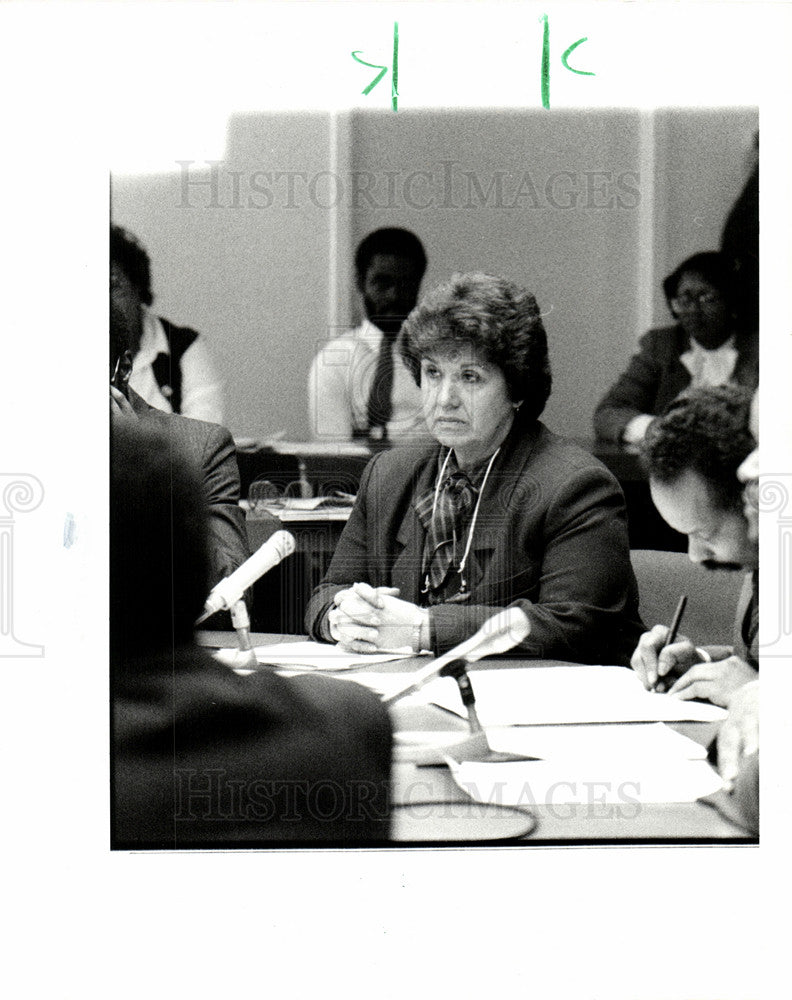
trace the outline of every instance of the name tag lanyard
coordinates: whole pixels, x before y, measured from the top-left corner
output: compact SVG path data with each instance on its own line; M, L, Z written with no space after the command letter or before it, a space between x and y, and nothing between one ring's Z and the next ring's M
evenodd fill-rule
M471 546L483 493L494 462L501 449L499 446L490 459L478 495L468 534L466 546L457 570L460 577L461 586L459 593L450 598L450 602L466 600L469 596L465 571ZM451 449L449 449L436 482L431 517L432 523L434 522L440 490L451 453ZM430 574L427 569L422 593L427 594L430 588ZM456 529L453 533L453 561L456 562Z

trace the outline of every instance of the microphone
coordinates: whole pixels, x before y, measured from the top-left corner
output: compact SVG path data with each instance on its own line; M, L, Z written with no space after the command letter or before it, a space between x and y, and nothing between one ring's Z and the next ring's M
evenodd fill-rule
M197 620L196 626L219 610L230 609L242 596L245 590L295 550L295 538L289 531L279 530L272 535L254 554L232 573L217 584L210 593L206 601L203 613Z
M411 682L383 700L383 704L387 706L416 691L426 683L439 675L448 664L455 660L462 660L468 663L505 652L517 645L527 637L530 632L530 622L524 611L520 608L515 606L503 610L488 620L474 635L439 657L417 672Z

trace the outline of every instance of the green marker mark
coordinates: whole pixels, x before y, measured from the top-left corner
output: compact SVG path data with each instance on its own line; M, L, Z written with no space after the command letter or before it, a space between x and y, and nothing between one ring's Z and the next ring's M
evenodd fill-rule
M541 69L541 95L542 105L544 109L549 109L550 105L550 98L549 94L550 88L549 42L549 20L546 14L539 19L543 22L543 39Z
M399 39L398 22L394 22L393 33L393 54L392 73L391 102L393 111L398 111L398 57ZM389 67L370 63L360 57L361 50L356 50L351 53L353 59L360 64L370 68L379 70L379 72L369 85L363 89L362 93L365 97L371 92L387 73Z
M562 63L565 68L577 74L595 76L593 72L579 70L572 67L568 64L568 56L581 44L588 40L587 37L583 37L569 46L562 56Z
M380 71L374 79L362 92L363 95L368 95L371 91L380 81L386 73L389 67L369 63L359 57L360 50L356 50L351 53L353 59L362 65L372 68L379 69Z
M392 111L398 112L398 61L399 35L398 22L394 22L393 40L392 86L391 91Z

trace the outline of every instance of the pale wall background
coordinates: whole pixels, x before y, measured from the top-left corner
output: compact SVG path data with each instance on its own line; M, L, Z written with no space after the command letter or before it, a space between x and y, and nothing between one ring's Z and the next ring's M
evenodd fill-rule
M759 117L753 109L529 111L520 112L470 110L237 116L229 121L226 154L212 174L204 161L157 176L113 176L113 219L137 234L151 256L156 309L173 321L198 328L212 347L226 382L227 424L237 436L263 437L281 430L291 441L309 438L305 375L320 342L359 317L351 261L356 244L370 229L397 224L414 230L425 244L430 261L425 288L457 271L480 269L507 276L533 290L546 317L555 387L545 415L550 427L573 436L590 436L590 413L648 325L668 321L659 281L683 258L697 251L717 248L724 220L746 177L746 158Z

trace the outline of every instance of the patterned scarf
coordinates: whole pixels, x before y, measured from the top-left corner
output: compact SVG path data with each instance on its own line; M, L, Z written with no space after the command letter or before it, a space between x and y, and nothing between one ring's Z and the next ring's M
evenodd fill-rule
M421 523L426 531L421 582L422 586L428 572L430 593L429 600L432 604L432 592L438 591L444 584L452 571L456 571L462 558L467 540L467 532L485 468L477 470L472 479L459 468L452 453L447 464L443 481L438 492L437 504L432 518L435 494L435 485L415 503L415 509Z

